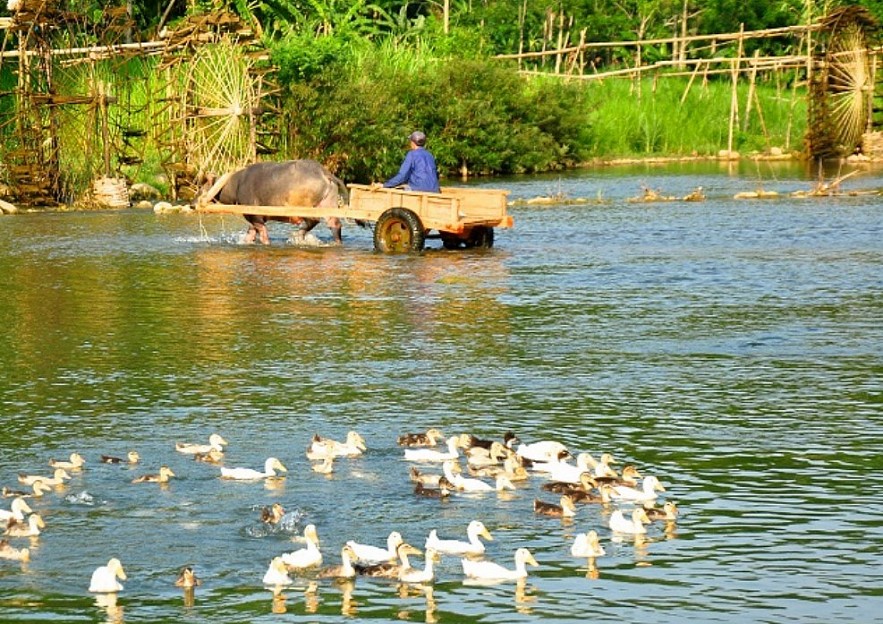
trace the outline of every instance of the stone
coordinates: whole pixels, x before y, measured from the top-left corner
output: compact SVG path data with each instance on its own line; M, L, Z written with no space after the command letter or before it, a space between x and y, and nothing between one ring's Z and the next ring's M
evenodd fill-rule
M5 214L14 214L18 212L18 208L15 205L3 200L0 200L0 213Z

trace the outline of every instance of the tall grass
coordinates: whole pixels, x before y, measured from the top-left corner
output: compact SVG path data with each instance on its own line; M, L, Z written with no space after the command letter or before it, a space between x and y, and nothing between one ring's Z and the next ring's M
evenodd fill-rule
M728 148L731 116L732 86L728 79L688 86L688 79L679 77L661 78L655 83L648 78L637 87L628 80L593 82L585 86L588 103L592 110L589 150L597 157L680 155L714 155L720 150ZM742 152L765 151L773 147L785 149L800 149L806 126L805 94L799 92L795 103L791 91L771 83L759 83L748 111L749 86L743 81L737 88L738 117L733 125L733 149Z

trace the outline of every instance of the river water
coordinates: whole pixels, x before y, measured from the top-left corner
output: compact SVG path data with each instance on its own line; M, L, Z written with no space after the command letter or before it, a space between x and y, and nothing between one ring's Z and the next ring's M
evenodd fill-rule
M498 232L494 250L445 252L437 241L419 257L373 254L370 232L347 227L345 248L295 249L285 245L286 225L271 224L271 248L236 244L244 229L239 219L130 211L28 214L0 219L0 369L0 484L16 487L17 472L49 474L48 460L80 451L88 463L67 485L30 502L47 523L40 538L11 538L13 546L32 548L29 564L0 560L0 617L3 621L220 622L390 620L441 622L615 621L795 622L873 621L883 593L883 501L875 481L883 464L883 223L877 194L796 200L786 194L813 187L813 177L792 166L692 166L584 171L567 175L483 181L482 186L509 188L511 200L560 192L596 202L512 208L516 229ZM535 515L533 499L554 500L537 476L504 494L460 495L443 502L414 496L397 434L432 427L496 438L511 429L524 441L559 439L574 452L606 453L659 477L681 514L675 524L653 523L645 540L620 539L606 525L613 506L581 505L572 521ZM526 545L539 561L525 584L467 585L456 557L443 557L432 588L409 588L375 578L340 584L304 573L277 599L260 582L272 557L300 547L289 539L311 521L318 528L325 565L338 563L346 539L382 545L392 529L421 549L429 530L460 540L472 519L481 519L493 535L485 557L511 566L514 549ZM203 442L215 431L229 441L224 465L260 468L267 456L278 456L289 469L286 478L264 484L221 481L218 468L175 452L175 441ZM360 458L337 461L332 476L313 473L304 451L314 433L341 440L351 428L364 436L369 450ZM118 556L129 576L116 600L97 599L87 592L91 571ZM568 552L575 534L596 529L607 552L591 566ZM631 203L643 185L680 197L703 185L706 202ZM275 501L289 510L284 529L267 530L258 520L260 508ZM183 565L192 565L204 583L189 597L173 583ZM177 474L167 486L130 482L164 464ZM846 190L883 188L883 177L870 172L843 183ZM136 467L100 464L100 454L123 455L131 449L142 455ZM734 193L762 188L785 194L777 200L736 201Z

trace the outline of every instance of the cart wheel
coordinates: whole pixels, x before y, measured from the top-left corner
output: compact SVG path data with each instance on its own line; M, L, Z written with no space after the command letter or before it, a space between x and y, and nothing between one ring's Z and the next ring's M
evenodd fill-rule
M494 239L494 233L493 228L482 226L476 226L464 237L448 232L441 232L440 235L444 249L452 250L478 248L483 248L488 249L493 247Z
M391 208L383 213L377 221L374 230L374 244L375 250L385 253L416 253L423 250L425 242L425 232L418 216L413 212L404 208Z
M440 237L444 248L450 250L455 250L464 248L466 240L455 234L448 232L440 232Z
M489 249L493 247L494 241L494 232L493 228L485 226L477 226L472 229L468 236L466 244L467 248L480 248Z

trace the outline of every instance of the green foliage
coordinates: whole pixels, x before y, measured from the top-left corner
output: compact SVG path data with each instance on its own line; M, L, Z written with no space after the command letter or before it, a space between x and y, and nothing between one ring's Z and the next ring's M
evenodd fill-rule
M311 34L297 34L289 37L275 45L271 50L271 60L278 69L278 79L281 84L317 79L330 72L345 65L348 59L352 58L357 47L364 44L363 40L342 35L333 37L316 37Z
M368 181L388 178L398 167L404 154L405 138L416 127L428 133L431 148L443 173L451 175L465 167L473 174L551 170L573 164L587 155L583 144L588 123L582 88L541 80L524 80L510 67L491 60L441 60L426 51L422 54L387 42L374 48L361 48L349 58L337 57L320 73L313 73L305 83L290 85L286 109L291 111L289 143L293 156L316 158L334 166L350 180ZM283 68L284 73L304 73L301 69ZM294 61L296 57L279 55L277 59Z

